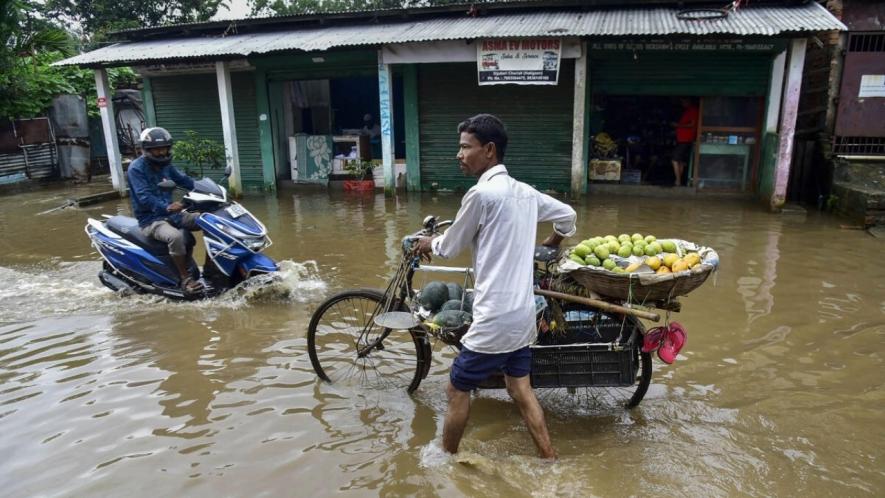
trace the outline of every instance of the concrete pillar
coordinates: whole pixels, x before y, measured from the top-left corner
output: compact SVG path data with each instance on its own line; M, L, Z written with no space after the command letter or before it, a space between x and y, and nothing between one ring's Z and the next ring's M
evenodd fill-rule
M785 202L794 145L795 126L797 118L807 41L806 38L792 40L782 106L779 138L775 174L774 190L770 200L770 207L772 211L779 211Z
M219 61L216 65L216 73L221 114L225 152L227 165L231 167L231 174L229 178L229 189L232 196L239 196L242 192L242 184L238 153L238 149L231 82L229 66L227 62Z
M378 56L379 106L379 120L381 131L382 154L384 178L384 189L386 195L394 195L396 187L395 183L396 179L394 163L393 128L392 89L391 90L392 78L390 65L383 63L382 54L379 49Z
M777 133L779 115L780 115L786 57L786 51L782 51L775 58L772 65L772 71L769 88L767 111L764 131L770 133Z
M122 160L120 152L111 92L106 71L105 69L95 69L95 78L99 109L101 118L113 188L123 196L126 195L127 188L126 181L122 168Z
M412 191L421 191L420 166L420 129L418 99L418 64L407 64L404 70L404 124L406 143L406 170L407 190Z
M573 113L573 137L571 171L571 196L575 199L582 197L587 187L587 163L585 153L586 129L585 125L587 121L586 110L587 93L586 89L587 79L587 61L588 57L586 42L582 42L581 51L581 56L575 60L575 75Z

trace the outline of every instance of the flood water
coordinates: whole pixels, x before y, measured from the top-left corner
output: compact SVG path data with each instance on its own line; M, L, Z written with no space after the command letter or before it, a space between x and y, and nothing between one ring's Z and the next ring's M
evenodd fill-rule
M283 191L275 197L247 197L242 202L265 223L275 243L266 253L283 264L284 280L274 290L242 292L207 302L180 304L153 297L120 297L101 286L96 275L101 266L83 231L86 218L128 212L128 201L44 213L74 194L70 186L0 196L0 494L7 496L423 496L882 496L885 485L885 363L885 245L864 232L839 228L842 220L815 212L771 215L752 202L740 201L595 197L576 204L580 236L641 232L696 241L719 251L722 269L683 301L683 311L672 316L686 327L689 341L675 365L668 366L655 359L651 390L639 407L629 412L562 395L544 400L551 437L561 457L554 465L540 461L515 407L498 391L484 391L475 400L460 456L450 460L439 448L445 405L445 369L436 369L412 397L404 392L327 385L316 379L307 356L305 334L312 310L329 294L352 287L383 287L398 259L400 237L417 229L425 213L453 217L461 198L456 194L399 196Z

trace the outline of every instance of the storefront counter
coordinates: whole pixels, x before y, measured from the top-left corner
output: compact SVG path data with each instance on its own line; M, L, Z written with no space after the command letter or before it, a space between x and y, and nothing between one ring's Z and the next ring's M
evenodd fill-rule
M752 149L753 145L748 144L700 143L699 164L697 170L697 186L701 189L736 190L745 191L747 186Z

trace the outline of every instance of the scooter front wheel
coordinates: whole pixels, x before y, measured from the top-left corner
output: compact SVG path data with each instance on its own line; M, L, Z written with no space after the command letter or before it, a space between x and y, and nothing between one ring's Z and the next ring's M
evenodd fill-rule
M314 313L308 328L308 352L312 366L320 378L335 385L375 388L407 389L411 394L420 384L424 356L421 337L411 330L394 330L384 328L374 323L374 318L381 313L392 310L383 310L384 294L378 290L362 289L339 293L325 300Z

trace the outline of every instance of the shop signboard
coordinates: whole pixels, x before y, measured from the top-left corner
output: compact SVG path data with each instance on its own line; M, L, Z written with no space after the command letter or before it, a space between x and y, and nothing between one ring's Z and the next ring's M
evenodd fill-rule
M544 38L542 39L499 39L483 40L477 43L477 65L479 85L496 85L505 84L528 85L557 85L561 56L561 40L557 38Z
M724 39L698 39L694 40L650 39L618 39L614 40L593 42L589 44L590 50L615 50L648 51L721 52L758 53L774 52L784 48L783 42L776 40Z

